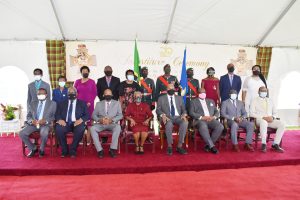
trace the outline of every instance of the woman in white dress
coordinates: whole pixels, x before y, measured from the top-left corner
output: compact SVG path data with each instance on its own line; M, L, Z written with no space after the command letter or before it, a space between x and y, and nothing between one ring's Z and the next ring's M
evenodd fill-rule
M257 65L254 65L252 68L252 73L254 74L246 78L243 85L242 94L242 101L244 102L246 111L247 111L248 115L249 115L250 106L252 99L258 97L258 91L261 86L265 86L267 89L267 84L265 78L261 72L261 66Z

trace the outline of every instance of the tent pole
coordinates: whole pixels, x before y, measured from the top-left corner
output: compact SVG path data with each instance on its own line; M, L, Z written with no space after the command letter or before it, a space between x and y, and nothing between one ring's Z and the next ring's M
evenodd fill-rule
M256 46L258 46L262 44L266 38L272 31L282 19L287 13L294 4L297 1L295 0L291 0L291 1L283 11L273 23L270 27L261 38L257 44Z
M168 41L169 33L170 33L173 22L174 17L178 1L179 0L175 0L174 4L170 18L167 31L166 33L166 37L164 41L162 42L164 43L168 43Z
M59 27L62 37L63 40L65 40L65 37L63 29L57 13L57 11L53 0L50 0L52 7L54 13Z

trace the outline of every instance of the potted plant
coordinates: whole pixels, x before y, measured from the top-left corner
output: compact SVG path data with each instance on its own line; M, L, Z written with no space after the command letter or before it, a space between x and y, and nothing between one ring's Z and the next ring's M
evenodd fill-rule
M5 106L2 103L1 105L1 109L3 114L4 120L5 120L9 121L14 119L16 118L15 111L16 111L19 109L15 107L9 105Z

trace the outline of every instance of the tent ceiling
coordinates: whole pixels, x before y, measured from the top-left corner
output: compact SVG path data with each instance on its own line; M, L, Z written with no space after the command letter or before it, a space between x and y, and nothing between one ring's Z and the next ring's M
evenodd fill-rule
M291 2L292 0L188 0L112 0L108 1L104 0L25 0L0 0L0 21L1 27L0 40L34 40L55 39L78 40L133 40L137 35L139 40L146 41L193 43L255 45L266 35L262 45L273 46L300 46L300 2L296 1L288 11L268 34L270 28Z

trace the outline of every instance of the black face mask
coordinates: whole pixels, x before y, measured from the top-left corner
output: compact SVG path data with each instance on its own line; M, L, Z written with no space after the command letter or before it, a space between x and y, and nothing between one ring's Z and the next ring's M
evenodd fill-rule
M174 95L175 91L174 89L171 89L166 92L171 96Z
M71 100L75 100L76 98L76 94L72 93L68 94L68 99Z
M148 74L149 73L143 73L141 74L143 78L147 78Z
M253 70L253 75L257 75L256 76L260 74L260 71L256 70L254 72Z
M170 74L171 70L170 68L165 68L164 72L165 70L165 74Z
M89 74L88 73L84 73L82 74L83 78L88 78Z
M104 99L107 101L110 101L112 99L112 95L104 95Z
M230 67L229 69L228 67L228 72L230 72L230 73L234 72L235 68L234 67Z
M104 72L106 76L111 76L112 75L112 71L106 71Z
M195 74L191 73L189 74L188 72L187 77L188 78L193 78L193 75Z

